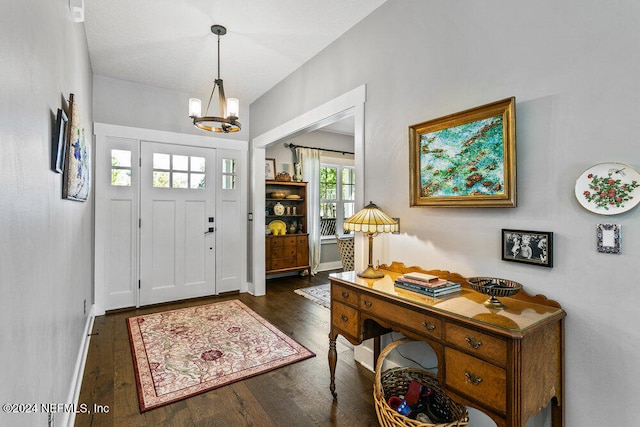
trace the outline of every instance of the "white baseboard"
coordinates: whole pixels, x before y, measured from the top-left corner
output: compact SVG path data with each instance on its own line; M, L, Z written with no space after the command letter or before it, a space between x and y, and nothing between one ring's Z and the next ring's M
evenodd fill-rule
M78 404L79 396L81 388L86 361L89 347L91 334L95 317L95 305L92 305L88 314L74 369L69 392L66 403ZM60 424L56 423L54 424L66 427L73 427L75 422L75 411L70 411L68 412L63 412Z

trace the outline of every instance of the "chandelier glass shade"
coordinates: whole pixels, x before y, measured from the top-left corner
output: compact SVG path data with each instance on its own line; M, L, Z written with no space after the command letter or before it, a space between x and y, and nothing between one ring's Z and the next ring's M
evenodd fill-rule
M217 60L218 72L218 76L214 81L214 85L204 115L202 115L201 100L193 97L189 99L189 117L193 120L193 124L197 127L204 130L212 132L224 132L222 133L236 132L241 129L241 125L238 121L239 113L239 100L235 98L226 99L224 91L223 81L220 77L220 36L226 34L226 28L220 25L211 25L211 31L218 36L218 55ZM209 109L217 87L218 89L218 99L220 116L209 116Z

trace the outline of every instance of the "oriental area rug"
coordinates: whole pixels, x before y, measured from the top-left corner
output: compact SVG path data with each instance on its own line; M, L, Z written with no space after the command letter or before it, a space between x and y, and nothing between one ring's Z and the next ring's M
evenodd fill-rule
M294 290L295 293L304 297L326 308L330 308L330 284L324 284Z
M315 356L316 355L286 335L238 300L231 300L222 302L128 318L127 322L132 350L140 408L142 412L180 400Z

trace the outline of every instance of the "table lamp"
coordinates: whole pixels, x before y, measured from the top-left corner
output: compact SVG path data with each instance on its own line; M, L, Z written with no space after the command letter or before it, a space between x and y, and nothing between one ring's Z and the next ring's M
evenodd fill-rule
M372 262L373 242L373 238L382 232L394 232L398 231L398 223L379 209L372 201L367 206L343 222L343 227L345 231L360 231L364 233L368 236L369 245L368 266L363 272L356 273L359 277L375 279L385 276L374 269Z

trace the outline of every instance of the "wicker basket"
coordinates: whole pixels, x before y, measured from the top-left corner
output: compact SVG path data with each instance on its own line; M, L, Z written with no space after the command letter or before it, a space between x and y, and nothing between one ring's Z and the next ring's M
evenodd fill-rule
M398 426L425 427L456 427L468 425L468 413L466 407L457 403L447 396L434 376L423 370L408 368L394 368L382 372L382 367L385 357L395 348L411 340L404 338L390 343L380 354L376 366L373 396L377 415L380 425L385 427ZM404 416L392 409L387 402L389 397L395 395L404 395L413 379L434 390L434 397L440 405L447 408L453 416L454 421L441 424L424 423Z

